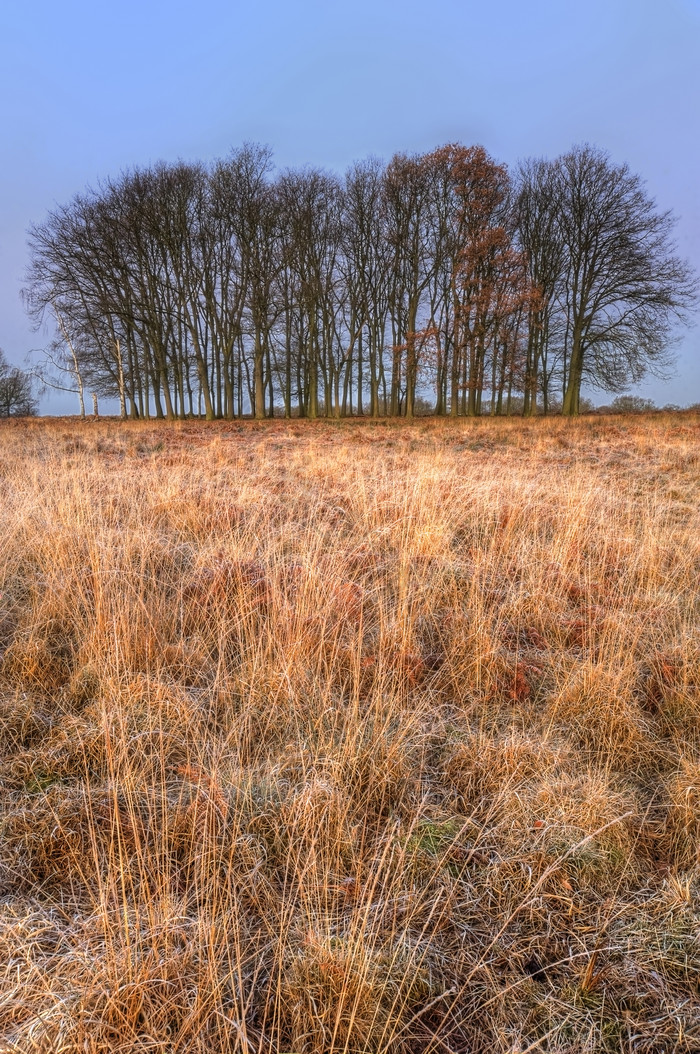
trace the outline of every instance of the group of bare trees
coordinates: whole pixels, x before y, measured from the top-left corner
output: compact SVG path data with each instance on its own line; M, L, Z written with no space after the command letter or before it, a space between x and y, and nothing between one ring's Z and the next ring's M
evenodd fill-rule
M694 276L672 247L673 216L658 211L639 178L594 147L580 147L553 161L527 161L512 174L480 148L450 145L420 156L396 155L387 166L375 159L354 164L343 178L311 167L274 174L269 150L248 144L212 166L179 163L129 171L76 198L30 230L31 259L24 299L38 326L49 317L55 337L47 353L46 377L54 384L77 391L84 413L84 390L119 397L123 417L207 417L380 414L414 416L417 398L429 398L437 414L509 413L517 403L529 415L557 404L568 414L577 414L584 380L614 391L666 363L669 336L694 302Z

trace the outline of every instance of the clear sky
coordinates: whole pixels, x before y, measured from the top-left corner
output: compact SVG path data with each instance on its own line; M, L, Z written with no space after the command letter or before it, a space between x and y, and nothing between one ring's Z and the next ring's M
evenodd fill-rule
M0 344L11 361L22 364L26 353L46 342L46 336L32 332L18 297L26 262L26 227L104 176L161 159L211 160L247 140L270 145L280 167L307 163L339 170L371 153L387 159L396 151L426 151L446 142L481 143L497 160L512 163L525 156L555 156L576 143L593 142L646 178L657 203L679 215L677 237L681 251L700 271L700 0L492 0L491 4L469 0L360 0L338 3L319 0L197 0L122 0L112 5L84 0L5 0L0 13ZM653 381L638 390L662 403L700 401L700 325L682 340L676 377L666 385ZM76 412L76 400L53 397L42 404L46 412Z

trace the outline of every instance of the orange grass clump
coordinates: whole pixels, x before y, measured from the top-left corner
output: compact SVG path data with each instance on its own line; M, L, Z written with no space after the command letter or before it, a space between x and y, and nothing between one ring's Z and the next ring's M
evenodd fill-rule
M623 419L372 422L123 423L35 420L0 427L2 486L0 580L0 1053L433 1054L699 1051L700 1042L700 420L692 413Z

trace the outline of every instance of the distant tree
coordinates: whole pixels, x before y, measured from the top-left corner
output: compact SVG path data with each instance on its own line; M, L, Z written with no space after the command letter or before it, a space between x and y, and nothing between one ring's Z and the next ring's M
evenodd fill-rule
M613 413L643 413L653 411L658 409L654 401L637 395L624 394L616 397L610 405L609 410Z
M683 320L696 299L695 277L689 265L676 255L671 235L676 221L670 212L659 212L639 176L632 174L627 165L614 165L605 151L589 146L576 147L556 161L555 188L558 229L563 242L565 283L563 297L567 327L563 414L574 415L580 411L580 388L584 378L612 392L643 376L646 371L663 372L668 364L667 350L674 325Z
M596 406L591 399L581 396L579 402L579 413L607 413L611 411L609 406ZM549 400L547 410L543 405L542 410L543 414L556 415L562 413L562 401L560 397L552 396Z
M33 379L31 374L9 364L3 352L0 348L0 417L35 416L38 412L38 405L33 392Z

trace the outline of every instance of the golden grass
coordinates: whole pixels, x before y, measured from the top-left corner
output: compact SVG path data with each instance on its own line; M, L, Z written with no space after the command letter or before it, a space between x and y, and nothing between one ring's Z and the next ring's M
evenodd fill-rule
M10 422L0 429L2 491L0 573L0 1052L256 1052L260 1054L465 1054L471 1052L698 1051L700 1039L700 418L687 414L569 421L274 422L203 425L59 421Z

